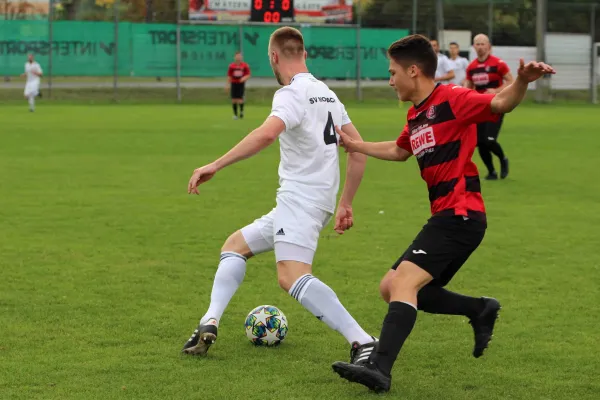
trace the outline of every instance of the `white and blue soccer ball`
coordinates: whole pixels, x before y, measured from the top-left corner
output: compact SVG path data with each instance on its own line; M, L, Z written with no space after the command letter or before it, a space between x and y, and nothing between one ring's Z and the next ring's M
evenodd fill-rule
M252 310L247 316L245 322L245 330L247 338L254 344L258 346L275 346L280 344L285 338L288 332L288 326L287 319L281 310L274 306L268 305L261 305Z

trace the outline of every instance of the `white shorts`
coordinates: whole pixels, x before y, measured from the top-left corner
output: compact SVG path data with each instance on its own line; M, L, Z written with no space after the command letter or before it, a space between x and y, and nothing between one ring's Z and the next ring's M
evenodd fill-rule
M311 205L305 204L289 196L279 195L277 199L277 205L273 210L255 221L241 230L247 244L254 255L273 250L275 251L276 262L283 261L297 261L312 265L313 260L321 230L328 224L333 214Z
M36 96L39 94L39 83L27 83L25 88L24 93L25 97Z

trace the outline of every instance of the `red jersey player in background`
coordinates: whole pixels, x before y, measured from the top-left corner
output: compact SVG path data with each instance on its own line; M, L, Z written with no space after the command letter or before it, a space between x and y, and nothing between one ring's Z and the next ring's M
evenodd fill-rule
M465 86L472 89L474 88L478 93L486 93L490 94L499 93L505 87L509 85L513 82L513 77L507 64L499 58L491 55L491 45L488 37L482 33L474 37L473 44L477 54L477 59L473 60L467 68ZM498 180L498 175L493 164L492 153L500 159L501 171L500 175L502 179L506 178L509 172L508 160L505 155L502 148L498 142L498 138L503 120L502 114L497 121L479 123L477 127L479 155L489 171L486 180Z
M478 298L461 295L444 288L481 243L487 228L485 208L481 193L477 167L471 160L477 141L476 123L495 121L503 114L511 111L523 100L529 83L554 70L544 63L532 62L525 65L521 58L517 79L498 94L481 94L461 86L436 84L435 79L437 56L427 38L419 35L411 35L392 44L388 50L391 77L389 84L395 89L401 101L410 101L413 105L408 111L406 126L396 141L373 143L354 140L336 127L342 145L350 152L356 152L391 161L405 161L414 154L424 180L427 184L432 216L408 248L381 280L380 289L382 296L389 306L376 349L356 347L352 363L337 362L333 364L334 371L347 380L360 383L376 391L389 391L391 384L391 370L403 344L415 325L417 309L434 314L460 315L468 317L474 331L475 344L472 356L480 357L490 341L500 305L496 299L483 297Z
M245 83L250 77L250 69L248 64L243 61L242 55L238 50L235 54L235 61L229 65L227 76L228 78L228 85L230 88L230 93L232 101L232 105L234 114L233 118L238 119L238 104L240 109L240 113L239 117L243 119L244 113L244 101Z

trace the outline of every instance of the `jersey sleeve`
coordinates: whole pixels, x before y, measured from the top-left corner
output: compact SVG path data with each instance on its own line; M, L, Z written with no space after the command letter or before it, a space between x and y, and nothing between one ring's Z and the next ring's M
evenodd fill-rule
M250 75L250 72L251 74L250 68L248 64L245 64L244 67L244 76Z
M231 65L229 65L227 75L229 77L233 77L233 69Z
M295 90L289 86L279 89L275 94L273 99L272 110L269 116L275 116L281 119L284 123L286 127L286 130L290 130L300 125L304 117L305 112L305 108L302 102L300 94Z
M472 78L471 74L472 66L470 65L473 65L469 63L466 67L466 80L471 81L472 83Z
M342 113L342 121L341 125L343 126L351 123L352 122L345 108L344 104L340 102ZM339 102L339 99L338 100Z
M412 148L410 142L410 136L408 126L408 124L406 124L403 130L398 138L396 142L397 146L407 151L412 154Z
M480 94L473 90L459 86L453 86L449 97L451 106L457 120L466 125L475 124L485 122L496 122L500 116L499 114L494 114L491 109L491 102L496 94Z

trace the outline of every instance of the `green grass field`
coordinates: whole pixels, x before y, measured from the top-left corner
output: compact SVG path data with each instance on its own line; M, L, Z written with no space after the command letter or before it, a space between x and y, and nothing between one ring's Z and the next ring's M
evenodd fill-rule
M185 192L191 170L220 155L263 120L270 108L248 104L246 120L231 121L230 106L188 105L51 105L41 101L35 114L28 114L25 101L0 107L0 399L360 399L375 397L362 386L347 383L332 372L331 362L348 359L349 347L341 335L328 329L278 287L272 253L249 261L245 282L221 320L219 340L205 359L184 357L179 351L206 309L222 242L231 232L272 209L277 183L278 150L276 145L254 158L223 171L194 197ZM472 358L472 330L464 318L421 314L395 366L391 399L599 399L600 393L599 290L600 188L597 184L600 112L591 106L526 106L507 116L500 139L512 162L509 180L482 183L490 226L483 244L448 287L466 294L495 296L504 304L492 345L481 360ZM388 306L378 296L379 280L428 219L427 191L414 160L402 165L370 159L363 185L355 202L356 228L338 237L329 226L323 231L313 273L333 288L356 319L377 337ZM247 340L242 326L247 312L261 303L279 306L289 318L290 334L278 349L254 348ZM391 140L401 129L405 111L392 102L388 106L348 105L351 116L367 140Z

